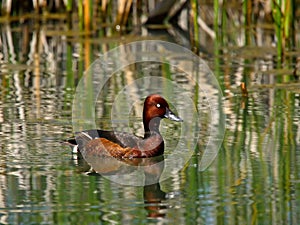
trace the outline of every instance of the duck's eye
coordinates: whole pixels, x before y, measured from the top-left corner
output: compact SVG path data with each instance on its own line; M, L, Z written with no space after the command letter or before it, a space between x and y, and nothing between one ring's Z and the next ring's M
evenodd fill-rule
M160 108L161 106L158 102L156 105L157 108Z

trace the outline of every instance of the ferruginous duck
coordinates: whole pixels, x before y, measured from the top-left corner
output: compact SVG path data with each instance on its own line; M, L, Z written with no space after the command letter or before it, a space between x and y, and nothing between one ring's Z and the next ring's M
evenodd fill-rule
M75 133L77 139L70 139L66 142L74 148L79 150L82 155L112 156L116 158L144 158L157 156L164 154L164 140L160 133L159 128L161 119L166 118L178 122L182 122L183 120L171 111L167 102L164 98L157 94L152 94L145 99L143 113L144 137L139 137L129 133L123 132L99 130L88 130Z

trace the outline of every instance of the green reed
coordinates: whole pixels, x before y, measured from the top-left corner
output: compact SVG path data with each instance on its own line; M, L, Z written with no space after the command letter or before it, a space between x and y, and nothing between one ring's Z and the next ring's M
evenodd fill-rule
M72 27L72 7L73 9L72 4L72 0L67 0L67 4L66 7L67 13L66 11L67 15L67 21L68 29L70 29L71 31Z
M280 63L282 62L285 48L288 47L290 40L293 40L292 34L294 33L294 11L295 1L293 0L281 1L283 0L273 0L272 3L272 15L274 20L275 30L277 41L277 50L278 60Z
M220 44L219 38L221 37L221 35L219 31L219 17L220 5L218 0L214 0L214 30L216 34L216 40L214 43L214 49L215 69L216 67L215 72L217 76L218 81L222 84L224 83L220 81ZM224 90L223 88L222 86L222 90Z
M191 0L191 18L193 25L192 24L193 29L193 33L191 33L192 44L193 50L196 53L200 52L199 51L200 46L199 39L199 26L197 20L199 15L198 8L198 1L196 0Z
M273 1L273 16L275 24L275 29L277 40L277 49L278 61L281 61L283 52L283 32L283 23L282 25L283 15L281 10L281 6L282 2L281 0L275 0L277 1Z
M250 29L252 21L252 1L248 0L244 0L243 5L243 12L245 20L244 22L245 30L245 44L248 45L249 45L250 41Z
M79 29L82 30L83 30L83 26L84 22L82 21L84 21L83 10L83 0L78 0L78 11L79 25Z

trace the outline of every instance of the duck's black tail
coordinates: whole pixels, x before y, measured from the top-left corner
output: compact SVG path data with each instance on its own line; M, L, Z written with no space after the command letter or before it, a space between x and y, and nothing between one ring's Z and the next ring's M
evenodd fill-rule
M80 132L75 133L76 137L75 143L76 142L77 144L79 149L83 149L86 144L94 138L88 133L84 131Z
M78 148L85 146L87 142L91 140L99 137L102 131L98 130L84 130L86 131L76 132L75 134L76 138L70 138L62 141L61 143L65 145L71 146L73 154L78 152Z

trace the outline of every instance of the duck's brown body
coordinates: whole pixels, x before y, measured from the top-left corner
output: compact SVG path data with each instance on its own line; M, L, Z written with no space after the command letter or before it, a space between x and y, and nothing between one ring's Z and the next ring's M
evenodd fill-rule
M143 121L145 133L143 138L138 137L129 133L97 130L90 130L76 133L76 142L74 139L67 141L72 145L78 144L79 151L84 155L110 156L118 158L141 158L157 156L163 154L164 150L164 142L159 130L160 120L163 118L168 118L175 121L183 121L178 117L169 109L169 106L165 99L156 94L148 96L145 100L143 114Z
M150 157L163 154L164 150L164 143L162 137L158 134L153 134L149 138L143 139L137 142L135 146L123 146L105 138L101 137L102 138L90 139L85 142L84 141L85 145L79 145L79 148L82 154L87 154L98 156L112 156L118 158L141 158ZM77 138L83 139L82 135L86 135L82 133Z

